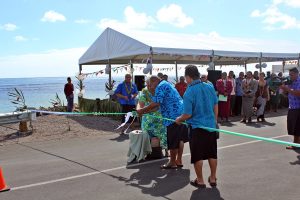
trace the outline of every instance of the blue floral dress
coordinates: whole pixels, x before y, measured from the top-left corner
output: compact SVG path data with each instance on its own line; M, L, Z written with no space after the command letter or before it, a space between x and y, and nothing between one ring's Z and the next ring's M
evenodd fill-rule
M167 149L167 148L166 127L163 124L163 119L161 119L162 115L161 115L160 111L156 111L147 114L142 117L142 130L147 132L151 138L154 137L158 137L160 140L160 145L163 149ZM153 101L151 100L152 96L151 94L147 89L143 89L140 98L139 96L139 101L145 104L145 106L147 106ZM151 117L154 116L156 117Z

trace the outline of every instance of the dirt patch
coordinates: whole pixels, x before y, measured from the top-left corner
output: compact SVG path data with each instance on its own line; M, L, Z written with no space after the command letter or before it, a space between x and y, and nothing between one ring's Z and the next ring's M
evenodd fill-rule
M68 138L81 137L95 137L103 135L112 134L116 134L120 132L114 130L121 122L106 117L96 116L62 116L48 115L44 115L36 118L38 119L32 122L33 130L26 133L20 133L17 131L19 127L19 123L6 125L3 127L0 126L0 145L4 145L13 143L17 143L51 140L59 140ZM31 130L30 126L28 130Z

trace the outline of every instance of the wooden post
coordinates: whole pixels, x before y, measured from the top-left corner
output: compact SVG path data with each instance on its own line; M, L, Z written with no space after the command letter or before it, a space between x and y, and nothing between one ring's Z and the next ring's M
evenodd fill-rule
M176 82L178 82L178 68L176 60L175 63L175 68L176 78Z

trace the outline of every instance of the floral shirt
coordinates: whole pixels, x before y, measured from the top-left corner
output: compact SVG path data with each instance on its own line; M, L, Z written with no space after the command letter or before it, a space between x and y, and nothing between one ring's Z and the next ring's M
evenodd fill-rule
M289 103L289 109L300 109L300 97L293 95L289 93L288 95ZM293 81L293 83L288 87L294 90L300 90L300 77L298 77L297 80Z
M160 104L161 112L162 116L165 118L176 120L175 119L182 114L183 110L183 101L177 90L171 84L166 81L162 80L157 86L155 90L155 94L152 98L152 101ZM174 123L174 122L168 120L164 120L164 126L168 126Z

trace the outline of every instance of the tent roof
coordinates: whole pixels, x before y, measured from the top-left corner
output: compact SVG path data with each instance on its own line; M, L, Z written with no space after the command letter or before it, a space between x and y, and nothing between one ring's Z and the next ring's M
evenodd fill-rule
M150 50L150 46L147 45L132 38L114 30L108 27L96 40L81 57L79 60L79 64L107 64L109 60L114 64L128 63L129 60L134 59L138 55L145 55L143 54L149 55Z
M271 53L251 52L231 51L211 50L189 49L172 48L152 47L114 30L110 28L107 28L88 49L79 60L79 65L100 64L106 64L109 62L112 64L126 64L130 62L135 63L143 63L149 56L151 52L153 56L153 63L166 64L173 64L175 61L179 64L206 64L213 60L216 65L240 65L245 63L258 63L261 58L261 62L272 62L288 60L295 60L299 59L299 53Z

